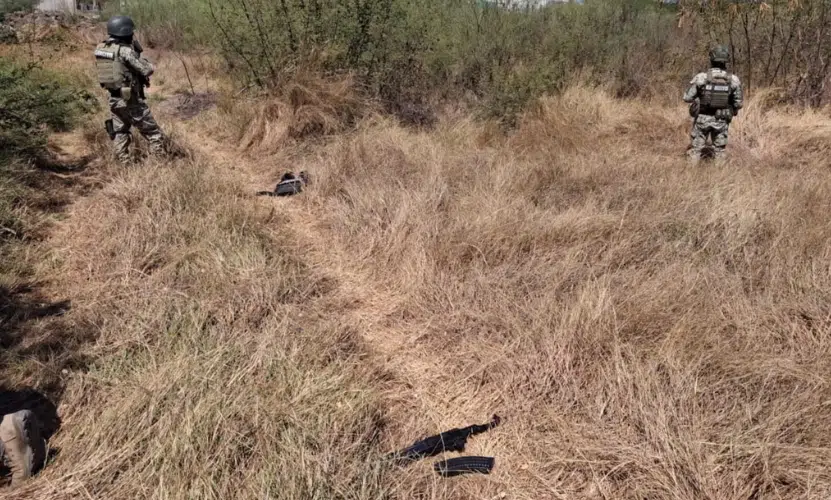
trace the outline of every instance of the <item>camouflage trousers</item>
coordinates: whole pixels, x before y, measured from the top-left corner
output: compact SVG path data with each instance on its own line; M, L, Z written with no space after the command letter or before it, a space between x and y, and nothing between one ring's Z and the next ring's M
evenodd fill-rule
M715 157L719 159L723 158L728 141L729 121L709 115L698 115L694 121L691 132L691 147L689 151L689 156L694 159L700 158L703 150L707 143L707 138L711 139Z
M113 141L114 153L120 162L129 162L129 150L132 139L130 129L134 126L150 144L151 152L155 154L163 154L165 147L165 137L145 101L141 100L129 101L119 98L111 97L109 101L115 135Z

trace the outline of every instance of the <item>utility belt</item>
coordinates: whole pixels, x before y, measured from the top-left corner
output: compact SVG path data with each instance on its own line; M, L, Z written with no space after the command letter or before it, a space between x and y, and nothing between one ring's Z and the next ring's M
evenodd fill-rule
M721 118L731 119L735 113L731 107L719 109L707 107L701 107L698 112L698 115L710 116L714 117Z
M701 115L714 116L721 110L714 108L704 107L702 106L699 111L700 116Z
M117 89L107 89L111 97L115 99L122 99L126 101L130 101L134 96L140 98L144 98L143 88L136 93L132 87L124 87Z

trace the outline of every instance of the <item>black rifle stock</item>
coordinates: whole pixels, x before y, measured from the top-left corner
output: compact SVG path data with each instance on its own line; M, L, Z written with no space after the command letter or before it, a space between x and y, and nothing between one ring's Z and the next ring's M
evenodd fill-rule
M140 96L142 99L146 98L144 91L144 87L150 87L150 83L149 79L138 73L137 77L139 81L140 85ZM138 40L134 38L132 41L132 48L140 58L143 51L143 47Z
M395 460L398 464L403 465L416 460L437 455L447 451L451 451L460 452L464 451L467 439L471 436L485 432L498 425L502 419L494 414L492 421L483 425L473 425L462 428L455 428L416 442L412 445L389 456L389 458Z

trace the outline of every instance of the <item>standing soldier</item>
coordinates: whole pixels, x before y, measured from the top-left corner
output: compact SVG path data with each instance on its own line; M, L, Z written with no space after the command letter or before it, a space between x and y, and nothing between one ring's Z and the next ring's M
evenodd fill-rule
M711 68L707 71L695 75L683 97L684 102L690 103L690 113L694 118L691 134L691 146L689 152L691 159L698 162L708 137L711 138L716 160L723 160L728 138L728 129L732 120L743 106L743 93L741 83L737 76L728 72L729 52L725 46L715 46L709 54Z
M114 16L107 22L108 39L98 45L94 52L99 83L110 93L109 104L112 116L106 123L107 131L114 144L114 149L117 159L123 163L129 163L129 148L132 138L130 131L132 125L149 141L153 153L158 154L164 152L166 138L153 117L145 101L144 87L149 85L149 78L154 72L154 66L141 56L141 48L137 41L133 40L134 24L131 18L126 16Z

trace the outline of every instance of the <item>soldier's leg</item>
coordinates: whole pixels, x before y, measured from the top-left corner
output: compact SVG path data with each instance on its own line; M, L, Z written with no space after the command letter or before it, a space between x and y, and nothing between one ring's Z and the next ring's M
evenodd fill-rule
M132 140L132 136L130 132L131 127L128 119L118 116L123 113L114 113L112 115L114 133L113 144L113 148L116 158L122 163L126 163L130 161L130 147Z
M713 143L714 155L716 160L722 160L725 158L726 148L728 141L728 125L726 124L714 129Z
M130 161L129 151L132 138L130 131L131 125L131 119L128 111L126 102L120 98L111 97L109 101L113 124L114 133L113 142L113 150L117 160L124 164Z
M693 124L691 131L691 145L688 154L690 158L695 161L700 160L703 149L706 145L707 136L706 131L697 120Z
M145 102L141 101L130 106L130 114L132 123L147 140L150 144L151 151L155 154L162 154L165 150L165 136L158 124L155 120L149 108Z

